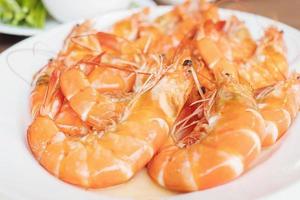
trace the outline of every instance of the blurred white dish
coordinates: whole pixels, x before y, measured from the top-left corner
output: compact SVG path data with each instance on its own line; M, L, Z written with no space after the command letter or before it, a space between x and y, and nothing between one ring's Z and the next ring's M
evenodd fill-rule
M59 22L51 18L49 19L47 19L45 23L45 27L43 29L39 29L23 26L15 26L4 24L0 22L0 33L8 34L12 35L25 36L30 36L38 34L51 29L59 25Z
M124 9L128 7L131 1L129 0L75 0L77 1L71 0L42 0L45 6L51 15L57 20L61 22L65 22L74 20L82 18L89 18L94 16L98 14L102 14L106 12L115 10Z
M166 4L171 5L179 4L185 1L183 0L157 0L158 3L168 5Z
M183 3L185 0L157 0L158 3L166 5L174 5ZM208 2L212 2L215 0L205 0Z
M149 0L92 0L75 0L77 1L71 0L42 0L45 6L51 15L57 20L61 22L66 22L85 18L89 18L106 13L110 11L119 10L128 8L132 5L138 7L155 5L153 1Z
M285 137L267 152L274 154L233 182L214 188L202 191L184 194L176 194L165 191L152 182L144 171L140 172L126 184L100 190L86 190L64 183L48 173L33 157L27 145L26 138L26 129L31 120L29 114L29 97L31 89L30 83L33 75L38 70L60 49L64 39L75 23L69 23L37 36L28 39L14 46L0 55L0 88L1 94L0 105L0 192L6 197L13 200L65 200L70 199L74 200L141 199L145 200L160 199L167 199L178 200L187 199L191 200L208 199L237 200L261 199L265 200L284 199L298 199L300 195L300 152L299 148L300 134L300 115L296 120ZM299 55L300 37L300 32L288 26L263 17L246 13L228 10L221 10L221 16L225 18L233 14L244 20L255 38L261 36L265 27L272 25L277 26L284 31L284 35L288 51L288 59L293 68L299 70L300 61L296 59ZM130 10L128 11L114 12L94 19L98 30L104 30L117 21L135 12ZM151 10L152 16L157 16L167 11L170 7L158 7Z

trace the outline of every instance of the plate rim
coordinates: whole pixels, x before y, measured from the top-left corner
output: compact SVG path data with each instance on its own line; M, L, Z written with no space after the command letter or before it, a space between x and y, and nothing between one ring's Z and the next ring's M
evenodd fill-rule
M25 43L29 43L33 40L44 37L44 35L53 34L61 29L71 26L79 22L82 22L82 20L78 20L74 21L62 24L57 24L59 25L51 29L43 31L39 34L25 39L13 45L1 53L0 54L0 60L5 59L5 56L10 52L18 48L18 46L22 46ZM292 26L288 25L284 23L264 16L242 11L220 8L221 11L235 14L236 13L243 15L244 14L254 17L259 17L261 19L271 23L277 26L277 25L285 28L290 30L295 33L297 33L300 37L300 30ZM137 12L143 8L132 8L134 9L129 9L114 11L106 13L103 15L96 16L91 19L94 21L100 20L102 17L113 15L114 13L118 13L131 14L135 12ZM274 198L275 194L283 192L289 188L293 187L298 184L298 185L300 189L300 179L298 180L286 185L272 194L268 194L262 197L265 198ZM10 195L12 194L6 192L0 188L0 194L4 194L5 198L7 195L7 197L15 199L28 199L25 197L21 197L17 194ZM156 7L151 7L151 11L153 9L170 9L175 6L154 6ZM178 198L186 196L186 194L192 194L193 192L191 193L185 193L174 196L168 197L166 199ZM196 195L198 194L193 194Z

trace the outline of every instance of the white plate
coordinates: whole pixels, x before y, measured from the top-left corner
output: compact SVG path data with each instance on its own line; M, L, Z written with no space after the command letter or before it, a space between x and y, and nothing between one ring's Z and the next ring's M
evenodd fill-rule
M45 31L47 31L61 24L52 18L50 17L46 20L45 25L46 26L42 29L30 28L31 27L21 26L14 26L6 24L0 22L0 33L8 34L12 35L25 36L30 36L39 34ZM130 6L139 7L155 6L156 4L151 0L133 0Z
M48 30L57 26L60 23L51 18L48 18L45 23L45 27L43 29L39 29L23 26L14 26L6 24L0 22L0 33L8 34L12 35L25 36L30 36L35 35Z
M100 200L114 197L120 199L128 198L143 199L153 199L162 198L181 199L185 198L192 199L218 199L227 200L242 199L273 198L289 195L300 195L300 160L299 142L300 138L300 118L296 120L286 136L272 148L265 152L272 155L269 159L266 155L266 160L258 165L238 179L228 184L207 190L193 193L176 195L160 188L150 181L144 172L141 172L128 183L104 190L86 190L67 184L48 174L37 162L30 153L25 139L27 126L30 122L28 106L28 101L31 88L29 84L34 73L45 64L50 57L61 48L62 41L71 29L72 24L67 24L56 28L52 30L21 42L3 53L0 57L0 89L1 93L0 106L0 193L12 199L53 200L71 199ZM300 51L300 32L288 26L265 18L250 14L222 9L221 14L225 17L234 14L245 21L253 34L256 38L260 36L267 25L276 25L285 32L285 38L289 52L288 58L294 68L299 63L296 58ZM134 11L124 11L109 14L96 19L98 29L103 29L109 26L114 22L127 16ZM152 8L153 16L159 15L170 8L164 7Z

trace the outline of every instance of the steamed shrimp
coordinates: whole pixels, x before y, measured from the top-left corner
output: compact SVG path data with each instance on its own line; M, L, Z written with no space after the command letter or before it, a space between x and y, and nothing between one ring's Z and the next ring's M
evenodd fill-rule
M54 118L57 113L58 113L63 102L64 97L63 96L60 90L57 89L57 88L59 84L59 75L60 77L59 71L55 70L49 74L48 73L44 73L38 77L33 90L31 93L30 106L31 114L33 118L38 115L47 115L52 118ZM48 65L52 65L51 61Z
M31 96L31 103L32 115L35 116L42 108L40 115L49 115L53 119L58 113L64 101L64 97L61 90L61 75L65 74L69 71L77 69L85 75L87 75L93 90L97 90L102 93L108 93L112 94L125 93L132 91L132 87L135 80L136 75L131 69L135 67L128 66L130 67L126 72L126 67L122 66L118 68L117 64L110 66L109 62L115 63L114 58L119 58L134 59L133 56L137 57L137 51L130 43L125 40L106 33L99 32L91 34L83 35L82 34L91 29L90 24L87 22L80 25L76 26L65 41L64 48L38 75L38 79ZM71 116L75 116L71 109L65 109L59 117L60 123L67 122L67 124L61 124L61 126L69 127L70 122L76 122L75 124L79 123L79 119L72 119L75 121L69 121ZM99 127L103 124L113 121L114 113L110 114L109 110L101 120L98 119ZM97 44L98 51L89 48L93 47L89 43ZM81 41L71 41L75 38ZM72 102L71 106L78 108ZM102 64L103 60L107 62L106 64ZM81 130L86 130L82 125ZM76 81L72 84L76 86ZM66 116L66 120L62 118ZM94 67L99 65L101 67ZM115 112L118 113L119 109Z
M279 82L274 86L269 87L260 92L256 98L258 103L259 109L262 115L266 122L266 130L267 134L263 141L263 146L268 146L274 144L288 129L293 122L299 110L300 106L300 87L299 74L293 74L288 80Z
M233 16L226 22L226 23L224 28L220 43L220 47L223 51L227 52L227 55L226 55L228 59L238 63L245 62L249 59L254 55L257 48L257 44L256 42L252 37L250 32L246 26L244 22L240 21L237 17ZM230 48L230 52L228 52L228 48Z
M79 45L77 45L71 41L73 36L84 33L87 31L91 30L91 26L90 22L86 22L82 24L75 26L71 31L64 43L63 48L58 54L58 56L50 60L48 64L37 73L34 78L35 83L33 90L31 94L31 112L33 117L40 113L40 108L44 110L42 115L48 115L52 118L57 114L61 106L64 99L59 88L59 81L61 72L70 66L82 59L88 55L92 55L93 52L89 49L83 48ZM89 41L88 44L91 44L95 42Z
M69 67L71 67L76 64L80 61L84 60L88 60L92 57L94 57L100 54L101 52L101 48L99 43L97 37L92 37L95 35L91 34L97 32L93 29L91 21L87 21L83 23L76 25L71 31L65 40L64 43L62 50L58 53L57 60L58 60L62 62L64 66Z
M76 69L70 69L62 74L61 79L61 86L62 92L68 101L72 109L80 116L81 120L88 122L92 125L99 130L102 130L109 125L114 123L120 116L126 103L126 98L122 99L118 98L113 99L112 96L107 95L100 93L95 89L92 86L89 81L81 71Z
M88 128L72 109L70 109L69 103L65 101L65 98L59 88L59 78L60 74L58 70L54 70L50 76L46 74L39 77L37 81L34 89L31 94L31 106L30 104L32 118L39 116L46 116L56 121L56 122L61 129L68 134L75 135L80 134L78 135L83 135L88 133Z
M202 130L203 137L191 144L186 144L185 146L173 144L165 147L155 156L148 166L148 173L158 184L169 189L179 191L193 191L208 188L222 184L232 180L241 175L249 166L261 151L261 141L265 134L264 120L259 112L254 98L248 88L229 79L219 85L215 101L207 120L208 124L206 129Z
M125 37L136 44L143 52L149 54L154 53L163 52L168 59L173 53L174 49L186 35L189 32L196 26L197 26L209 19L215 21L219 20L218 9L212 4L208 4L201 1L186 1L184 4L176 6L174 9L158 17L152 22L144 18L148 14L149 10L144 10L116 23L113 28L113 32L119 36Z
M204 26L204 30L205 34L200 34L200 38L198 35L198 48L200 55L206 63L209 68L213 71L215 75L227 73L236 79L244 83L249 84L254 90L259 89L273 85L280 81L286 80L288 73L288 65L285 54L285 45L284 47L282 32L272 26L265 31L265 34L257 45L251 37L250 33L243 23L239 22L234 16L229 20L229 24L225 25L225 29L216 24L212 24L209 20Z
M202 58L208 67L213 73L215 77L216 80L221 80L224 75L229 75L233 78L237 80L239 79L238 77L238 73L236 65L234 62L232 62L225 57L218 45L214 40L208 37L205 37L197 41L197 48L199 51L199 53Z
M51 118L44 116L37 116L28 129L28 143L35 157L45 169L62 180L80 186L90 188L99 188L119 184L129 180L135 173L147 164L154 154L167 138L169 129L172 125L186 100L190 90L192 83L187 67L179 63L168 68L168 72L163 78L155 77L155 86L144 91L134 99L115 128L106 132L90 134L84 137L72 137L62 132Z
M137 38L138 37L139 27L142 25L140 24L146 23L148 22L147 17L149 14L149 8L146 8L141 11L134 14L126 18L115 23L112 28L112 33L117 36L120 37L126 38L128 40L133 40Z
M256 89L260 89L269 86L273 85L280 81L286 80L288 75L288 64L285 53L285 47L283 41L283 33L274 27L269 27L265 32L265 34L261 40L255 52L252 57L243 64L237 65L239 74L241 80L246 82L250 84L252 88Z

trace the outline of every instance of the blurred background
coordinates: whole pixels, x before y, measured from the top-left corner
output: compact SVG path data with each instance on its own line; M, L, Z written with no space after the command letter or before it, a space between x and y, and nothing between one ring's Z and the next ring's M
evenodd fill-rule
M150 0L110 0L108 1L94 0L13 0L0 0L0 53L11 46L31 35L37 34L54 27L61 23L84 17L90 17L115 10L139 7L174 4L182 2L184 0L158 0L154 1ZM265 16L280 21L296 28L300 30L300 0L222 0L219 3L220 7L249 12Z

